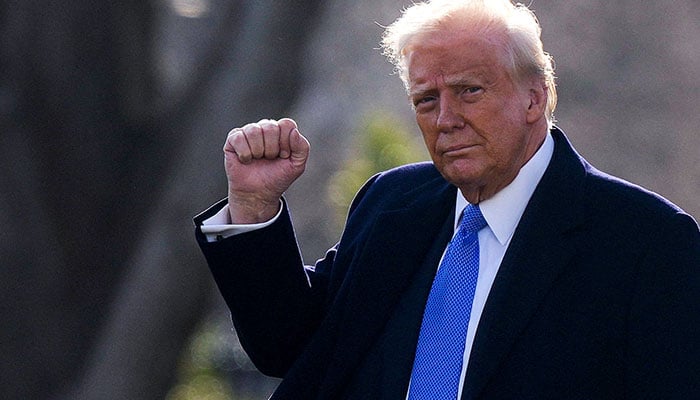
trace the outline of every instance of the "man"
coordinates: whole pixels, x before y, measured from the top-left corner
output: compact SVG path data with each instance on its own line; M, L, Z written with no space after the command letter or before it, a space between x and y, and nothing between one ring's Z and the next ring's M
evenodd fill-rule
M229 193L226 199L195 218L198 239L248 354L262 372L284 378L272 399L700 399L700 233L694 219L660 196L594 169L574 151L561 130L552 125L556 97L551 59L542 49L539 26L532 12L507 0L473 1L436 1L414 5L386 30L383 44L389 58L396 63L415 109L416 118L433 162L405 166L376 175L361 189L352 205L341 241L313 266L303 267L283 193L304 170L310 147L292 119L265 120L231 130L224 147Z

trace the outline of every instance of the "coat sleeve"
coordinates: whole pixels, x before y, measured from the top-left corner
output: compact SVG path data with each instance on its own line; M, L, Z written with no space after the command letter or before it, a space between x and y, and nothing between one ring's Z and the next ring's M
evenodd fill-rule
M696 224L689 215L678 212L672 224L659 225L653 244L647 248L638 268L637 284L628 322L630 340L627 355L627 381L629 398L640 399L681 399L700 398L700 233Z
M277 221L265 228L214 242L208 242L197 222L203 218L195 218L197 241L203 253L220 292L231 312L233 322L242 345L257 368L266 375L282 377L301 352L322 319L324 289L323 280L319 279L313 287L310 281L315 269L304 267L285 202L283 211ZM332 263L333 251L329 253L323 262Z
M311 266L304 266L286 202L283 198L283 209L278 219L268 227L209 243L201 230L202 221L214 214L227 202L223 200L195 218L195 235L220 292L231 312L233 322L242 345L256 367L264 374L277 377L283 377L311 340L326 315L326 311L335 298L335 293L345 278L346 267L336 265L337 245L328 250L324 257ZM376 179L376 174L360 190L351 204L348 219L352 216ZM343 238L353 243L358 230L346 227Z

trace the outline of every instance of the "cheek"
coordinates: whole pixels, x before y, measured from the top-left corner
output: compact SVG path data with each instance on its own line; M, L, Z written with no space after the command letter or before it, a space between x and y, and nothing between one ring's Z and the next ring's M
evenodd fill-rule
M495 163L499 165L502 168L508 168L512 167L512 164L517 162L522 159L522 153L526 151L527 144L520 135L514 134L507 137L502 137L494 143L491 149L491 156Z
M430 128L434 125L432 125L428 117L419 115L416 115L416 121L418 126L420 130L425 144L431 156L433 156L436 142L437 138L437 134L435 130Z
M435 135L434 135L423 133L422 138L423 136L424 143L427 150L432 160L437 163L436 154L435 147L436 149L436 141L437 139Z

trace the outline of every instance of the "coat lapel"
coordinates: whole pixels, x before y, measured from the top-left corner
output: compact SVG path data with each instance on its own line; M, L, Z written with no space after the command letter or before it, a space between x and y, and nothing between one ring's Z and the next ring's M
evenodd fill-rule
M549 166L526 208L502 262L490 293L477 330L461 400L476 399L502 362L564 266L568 264L573 254L572 244L567 238L567 233L582 222L583 216L580 199L582 185L585 174L585 162L577 155L561 132L556 129L552 131L555 141L555 151Z
M343 308L333 357L328 369L322 391L329 398L337 398L347 385L355 370L383 330L402 295L411 283L414 276L439 237L445 221L453 212L456 189L440 177L404 195L408 202L405 206L381 213L377 218L373 228L366 241L366 246L353 263L353 270L348 272L352 279L343 298ZM398 386L404 382L395 382Z

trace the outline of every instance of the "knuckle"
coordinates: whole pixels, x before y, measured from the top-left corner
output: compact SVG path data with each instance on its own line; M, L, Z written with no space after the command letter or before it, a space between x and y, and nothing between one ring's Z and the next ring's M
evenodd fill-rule
M268 120L265 122L260 123L261 129L262 127L263 134L267 135L274 134L278 134L279 130L279 126L277 122L275 121Z
M225 145L234 145L237 141L243 134L243 132L241 128L235 128L228 132L225 143Z
M238 144L242 142L240 141L245 141L245 136L243 131L239 131L235 133L228 139L234 144Z
M296 123L293 119L289 118L283 118L278 121L279 126L284 129L292 131L291 130L297 127Z
M257 123L249 123L251 124L247 124L241 128L244 134L247 135L253 135L260 132L261 128L259 124Z

